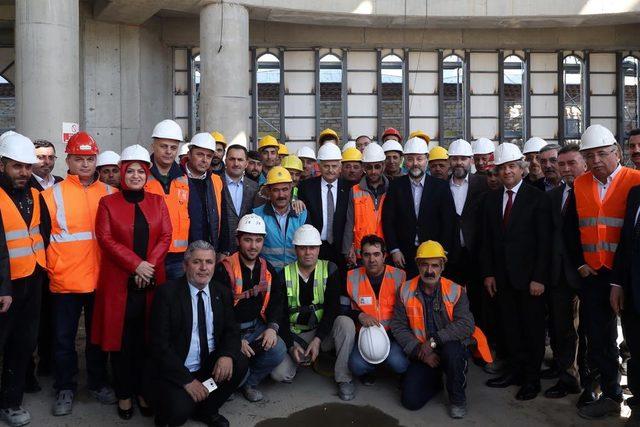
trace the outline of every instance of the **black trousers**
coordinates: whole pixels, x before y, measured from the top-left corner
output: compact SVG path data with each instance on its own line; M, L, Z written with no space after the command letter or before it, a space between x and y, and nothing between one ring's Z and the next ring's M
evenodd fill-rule
M579 385L579 380L577 359L578 341L579 300L576 290L571 288L565 281L561 281L556 287L548 289L549 317L550 332L552 335L552 346L555 363L561 372L559 380L569 386L575 386Z
M146 291L130 291L127 295L124 324L120 351L110 353L115 391L117 398L122 400L143 394L142 385L142 373L145 365L146 349L145 334L146 326L145 322L146 306Z
M196 404L183 387L163 379L157 379L153 381L153 404L156 411L157 421L162 425L179 426L184 424L191 417L206 417L215 415L222 406L245 378L248 368L248 359L241 354L233 363L233 372L232 377L229 381L217 383L218 388L203 401ZM195 379L202 381L211 378L211 373L219 357L213 356L205 368L193 374Z
M627 376L628 386L634 397L633 399L628 399L627 402L631 408L640 411L640 313L638 313L633 305L632 295L628 293L625 296L625 301L624 308L621 314L621 319L623 332L631 357L627 362Z
M51 373L53 366L53 355L52 350L53 334L51 318L51 293L49 287L49 282L48 277L44 274L43 282L41 287L42 291L40 319L37 343L37 353L38 361L37 363L38 373L45 374ZM30 361L27 370L27 376L32 376L36 374L36 358L34 353L34 357Z
M545 347L545 305L544 296L531 296L529 290L516 290L508 284L498 284L496 296L499 306L500 320L502 328L506 353L510 371L523 377L525 383L538 385L540 380L540 368L544 357Z
M0 314L0 347L2 351L2 375L0 389L0 408L7 408L20 406L22 402L26 371L37 342L41 300L41 289L44 271L37 266L35 271L31 276L13 281L12 286L12 303L7 313Z

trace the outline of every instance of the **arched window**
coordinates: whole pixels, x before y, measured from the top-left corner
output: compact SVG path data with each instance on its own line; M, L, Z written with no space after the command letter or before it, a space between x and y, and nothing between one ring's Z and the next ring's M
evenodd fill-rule
M569 55L563 59L563 79L564 113L564 133L563 138L564 142L576 142L580 139L581 135L584 130L584 102L585 96L583 88L584 76L584 69L582 59L575 55Z
M321 130L328 128L335 130L339 135L343 135L342 117L343 117L342 82L342 60L334 54L330 53L320 58L319 74L320 94L320 110L317 118L319 122L318 127Z
M442 66L443 84L442 102L443 110L440 114L442 115L442 122L443 128L440 133L441 137L440 144L446 148L454 139L464 138L466 118L465 115L465 88L467 83L464 78L464 62L462 58L455 53L444 58Z
M623 117L625 134L631 130L640 127L640 86L639 59L633 56L628 56L623 59L622 68L624 79L623 106Z
M504 58L503 75L503 113L504 121L503 125L504 133L502 137L502 142L512 142L521 146L523 142L524 120L524 91L525 65L523 60L518 55L511 55Z
M8 80L4 76L0 75L0 133L10 130L15 130L15 86Z
M380 100L381 110L379 114L380 123L378 125L380 136L383 129L391 127L395 128L403 135L405 134L404 129L403 94L403 60L398 56L393 53L382 58L380 67L381 79L381 87Z
M257 114L258 140L267 135L271 135L279 140L281 139L280 130L280 79L281 67L279 58L271 53L266 53L257 58L257 71L256 75L257 85Z

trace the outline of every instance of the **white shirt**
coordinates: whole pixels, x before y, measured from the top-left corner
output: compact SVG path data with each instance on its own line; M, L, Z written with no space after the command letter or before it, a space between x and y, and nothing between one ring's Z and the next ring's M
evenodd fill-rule
M199 370L201 366L200 355L200 346L198 326L198 295L199 289L189 283L189 288L191 297L192 313L192 325L191 338L188 355L185 361L185 367L191 372L195 372ZM214 321L209 286L206 286L203 290L202 298L204 303L207 333L208 346L210 354L214 350L215 346L214 337Z
M55 179L53 175L49 173L48 179L44 179L39 176L35 174L33 174L33 175L37 181L42 187L45 190L55 185Z
M235 212L239 217L241 208L243 196L243 185L244 175L236 181L227 174L224 174L228 191L231 197Z
M464 207L469 187L469 174L467 174L461 184L457 184L454 182L454 178L451 178L449 182L450 186L450 190L453 198L457 215L461 215ZM460 242L462 247L466 246L465 245L462 229L460 232Z
M423 192L426 175L423 175L420 181L416 182L414 179L410 178L411 187L415 214L417 219L418 218L421 201L422 196ZM419 239L416 233L414 245L418 246L420 244Z
M327 208L326 210L327 202L327 197L328 189L327 185L330 184L323 178L321 178L321 194L323 222L323 226L321 232L321 240L326 241L327 239ZM333 195L334 209L334 215L337 202L337 192L338 180L331 183L332 186L331 190Z
M190 171L190 170L186 164L185 167L188 177L194 179L198 179L202 180L206 178L207 174L206 171L204 174L200 175L196 175Z
M621 169L622 167L619 163L618 165L614 171L607 177L606 183L603 183L600 181L594 176L594 181L597 183L599 191L600 200L602 201L606 196L607 191L615 177Z
M523 180L520 180L520 182L514 186L511 190L513 192L512 197L512 204L515 203L515 198L516 200L517 193L523 182ZM509 190L505 187L504 186L503 199L503 205L502 207L503 215L508 201L508 196L507 191Z
M563 208L569 195L569 193L572 189L572 187L567 184L564 188L562 198L561 209Z

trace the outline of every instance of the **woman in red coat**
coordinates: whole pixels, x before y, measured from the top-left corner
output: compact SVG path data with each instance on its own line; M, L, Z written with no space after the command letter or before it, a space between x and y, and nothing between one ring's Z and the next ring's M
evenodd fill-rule
M149 175L150 159L146 149L138 145L123 149L121 164L121 192L103 197L100 202L96 220L96 236L102 252L99 279L96 293L92 332L92 342L111 354L111 358L119 416L124 419L130 419L133 414L132 398L136 396L142 415L150 415L149 410L141 396L141 374L144 365L146 345L147 316L150 310L154 287L165 280L164 259L170 245L172 229L167 207L162 197L144 191L143 187Z

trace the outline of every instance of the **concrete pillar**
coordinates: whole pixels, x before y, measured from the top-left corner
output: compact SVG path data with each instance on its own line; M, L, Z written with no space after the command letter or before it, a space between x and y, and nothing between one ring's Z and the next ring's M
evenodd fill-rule
M62 122L79 122L80 117L79 94L80 90L79 71L79 0L16 0L15 38L16 44L16 123L17 131L31 138L44 138L54 142L59 158L64 149L62 139ZM58 161L56 170L64 170L63 162Z
M207 4L200 12L200 59L201 63L200 110L201 130L206 131L218 130L224 134L228 143L240 143L244 145L248 143L248 135L250 108L249 88L250 84L249 61L249 21L248 10L240 5L226 2Z

